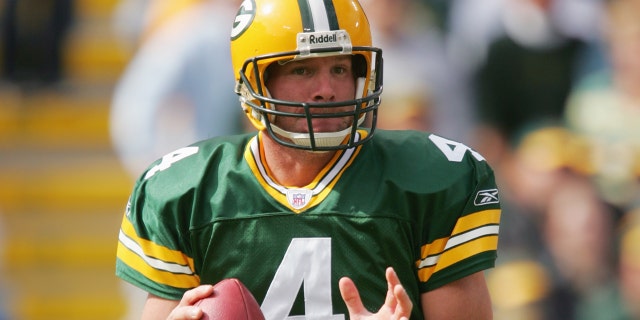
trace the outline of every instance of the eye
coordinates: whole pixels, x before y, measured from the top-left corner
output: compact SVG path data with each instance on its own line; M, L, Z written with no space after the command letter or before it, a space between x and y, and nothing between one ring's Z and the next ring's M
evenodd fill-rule
M305 75L309 73L308 69L305 67L296 67L291 70L291 74L296 75Z
M338 66L333 67L333 73L335 74L342 75L347 74L350 72L349 68L345 66L340 65Z

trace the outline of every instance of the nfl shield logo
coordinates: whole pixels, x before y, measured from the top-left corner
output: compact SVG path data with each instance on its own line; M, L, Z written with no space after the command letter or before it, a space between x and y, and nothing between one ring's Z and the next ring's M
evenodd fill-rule
M312 195L312 191L307 189L289 189L286 196L289 203L294 209L298 210L304 208L308 204L310 200Z

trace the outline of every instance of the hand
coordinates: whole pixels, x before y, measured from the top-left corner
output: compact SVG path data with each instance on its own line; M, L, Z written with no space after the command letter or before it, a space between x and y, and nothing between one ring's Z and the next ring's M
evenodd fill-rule
M195 288L185 292L181 300L177 306L173 309L167 319L168 320L177 320L196 319L200 319L203 314L202 310L194 305L195 303L204 298L210 296L213 292L213 285L202 285Z
M386 271L386 276L388 289L385 301L381 308L374 314L368 311L364 306L362 302L357 288L354 283L350 278L344 277L340 279L339 286L342 297L346 304L349 311L349 317L353 320L373 320L377 319L392 320L408 320L410 316L412 308L412 303L408 295L399 280L393 268L389 267Z

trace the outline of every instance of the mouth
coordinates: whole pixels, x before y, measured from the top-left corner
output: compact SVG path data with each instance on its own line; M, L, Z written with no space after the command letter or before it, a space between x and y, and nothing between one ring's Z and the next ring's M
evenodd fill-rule
M311 121L312 127L314 132L318 133L323 132L335 132L343 130L350 126L350 121L344 118L316 118ZM307 132L310 128L305 124L305 129Z

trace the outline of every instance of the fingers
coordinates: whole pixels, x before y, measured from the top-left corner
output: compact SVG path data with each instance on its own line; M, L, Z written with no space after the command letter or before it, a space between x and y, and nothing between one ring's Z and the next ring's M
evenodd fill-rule
M339 282L339 288L343 299L349 311L350 317L352 319L354 315L360 314L367 311L364 306L362 302L357 288L354 283L351 279L347 277L342 277Z
M389 288L387 296L387 305L394 311L393 313L398 319L409 318L412 310L412 302L408 294L404 288L401 284L399 279L393 268L389 267L386 271L386 277L388 284ZM391 301L389 301L389 296L391 296Z
M187 291L183 296L178 306L190 306L194 304L198 301L206 297L210 296L213 292L213 285L202 285Z
M188 307L178 307L172 311L167 320L190 320L199 319L202 317L203 313L201 309L197 307L190 306Z
M399 285L400 283L399 279L397 275L392 267L388 267L386 270L385 275L387 282L388 289L385 301L385 305L392 309L392 310L396 308L397 300L395 296L394 291L395 286Z
M187 319L200 319L202 316L202 310L198 307L193 305L202 299L211 295L214 291L212 285L202 285L197 287L186 292L183 296L177 307L172 311L168 318L172 320Z
M400 284L400 281L393 267L388 267L385 274L387 281L391 288L395 287L395 286Z
M404 317L408 318L411 313L412 309L412 302L406 291L400 284L399 284L394 287L394 296L395 294L397 304L396 305L394 314L400 317Z

